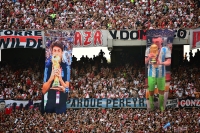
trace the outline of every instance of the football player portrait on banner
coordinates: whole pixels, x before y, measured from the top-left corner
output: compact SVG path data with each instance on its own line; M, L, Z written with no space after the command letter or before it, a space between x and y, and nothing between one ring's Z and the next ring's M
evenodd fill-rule
M149 110L153 110L157 108L161 110L163 112L166 107L167 100L168 98L169 86L171 78L171 62L172 44L174 37L174 32L173 30L163 29L153 29L147 31L147 46L145 54L145 64L146 80L145 80L147 87L146 93L147 105L147 109Z
M49 113L55 113L59 114L66 113L66 104L68 96L69 90L70 75L71 67L72 55L73 41L74 31L48 31L45 33L46 49L46 58L45 62L44 79L43 83L42 92L44 96L44 112Z

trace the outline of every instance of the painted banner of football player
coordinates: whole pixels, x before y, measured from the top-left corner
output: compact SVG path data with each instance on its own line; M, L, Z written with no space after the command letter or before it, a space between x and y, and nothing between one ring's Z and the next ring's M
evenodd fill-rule
M151 29L153 30L148 30L146 34L147 36L147 46L145 54L145 61L146 81L147 88L146 92L147 104L147 109L149 110L153 110L157 108L161 110L162 111L164 111L168 97L170 80L171 80L171 62L172 44L174 37L174 33L176 33L172 30L166 29Z
M46 31L45 35L46 47L46 58L45 63L44 78L43 83L42 92L44 96L44 112L49 113L55 113L59 114L66 113L66 103L68 96L69 88L70 76L72 57L72 51L74 35L75 31L53 31L48 30L50 31Z

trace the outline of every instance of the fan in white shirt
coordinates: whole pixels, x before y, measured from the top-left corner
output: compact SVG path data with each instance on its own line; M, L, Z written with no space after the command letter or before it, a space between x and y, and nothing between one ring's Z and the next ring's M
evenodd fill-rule
M125 91L124 98L129 98L129 94L130 93L126 92Z
M5 88L4 91L7 93L5 94L10 94L10 89L9 88Z
M0 94L0 99L4 99L4 98L3 94Z
M28 91L30 94L31 96L33 93L33 89L30 88Z
M169 92L172 93L173 93L173 85L171 83L169 87Z
M138 92L139 98L144 98L146 93L146 92L142 87Z
M105 98L105 94L103 90L101 93L101 98Z
M119 94L119 98L122 99L124 98L124 92L120 91Z
M191 97L195 98L196 88L191 87L193 88L190 89Z
M107 92L107 95L106 95L109 100L111 97L111 91Z
M136 78L134 81L135 86L136 85L140 84L139 83L139 82Z
M176 92L176 94L178 98L182 98L183 94L183 91L180 87Z
M23 93L25 94L22 94L22 98L21 96L22 99L26 99L27 95L28 94Z
M101 94L100 93L96 93L96 97L98 100L101 96Z
M119 92L115 92L115 98L121 98L119 96Z
M85 95L84 93L84 98L90 98L89 95L88 91L86 91Z
M191 97L191 93L190 88L187 88L185 92L186 97Z
M105 91L107 91L107 87L105 85L103 89Z
M115 95L114 92L112 92L110 97L113 99L114 97L115 99Z

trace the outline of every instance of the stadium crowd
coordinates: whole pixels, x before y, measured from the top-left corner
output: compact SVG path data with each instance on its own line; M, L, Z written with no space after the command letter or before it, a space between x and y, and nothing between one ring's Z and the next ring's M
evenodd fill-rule
M158 110L153 112L149 112L145 109L120 108L122 109L77 109L79 110L68 109L66 114L58 114L60 115L52 114L46 114L42 115L39 110L30 109L28 110L17 110L9 115L5 115L1 111L0 132L13 133L19 133L23 132L30 133L42 133L46 132L55 133L189 133L187 132L195 133L199 133L200 129L200 112L199 108L187 109L169 109L162 113ZM163 128L169 121L171 126Z
M161 132L170 133L191 132L198 133L200 130L200 112L199 108L189 109L167 109L163 114L157 110L154 112L149 112L145 109L134 109L130 108L112 109L68 109L66 114L59 115L53 114L41 114L38 108L33 107L33 108L20 107L13 110L9 115L5 115L4 111L0 112L1 125L0 132L44 132L51 132L74 133L78 132L105 133L110 132L127 133L131 133L135 132L140 133L150 133ZM140 66L133 68L134 61L129 63L125 61L126 65L119 66L108 64L104 56L103 50L99 54L92 59L83 56L79 61L73 56L72 70L70 90L70 98L78 97L79 98L91 98L89 97L99 98L108 97L113 95L114 96L109 98L116 98L116 96L121 98L126 97L145 97L145 94L141 95L142 90L145 92L144 84L144 67ZM27 67L32 64L22 61L17 60L8 65L1 62L1 77L2 75L1 91L5 93L8 88L10 82L13 83L9 92L13 93L12 86L15 94L6 96L6 99L28 99L32 97L33 100L40 99L42 94L40 93L41 87L42 75L40 71L41 65L37 65L33 68ZM194 61L199 59L199 50L194 57L190 57L190 61L185 57L182 62L181 67L173 69L172 73L171 88L170 94L171 92L172 97L180 97L179 92L184 94L181 97L194 97L188 93L194 91L194 89L199 92L199 62ZM165 129L162 127L169 121L172 125ZM27 61L34 63L34 59ZM27 97L24 97L23 93L27 93ZM32 96L29 90L33 90ZM17 61L19 65L14 65ZM35 73L32 75L28 74L30 73ZM33 85L34 89L30 87ZM19 88L19 82L21 86Z
M114 29L118 30L125 29L141 29L164 28L172 29L179 28L195 28L200 27L200 9L199 11L200 4L200 0L105 0L107 1L101 0L44 0L46 1L38 0L33 0L29 1L23 0L3 0L0 2L1 10L1 15L0 28L3 29L45 29L89 29Z
M119 66L108 64L104 55L103 51L101 51L98 56L97 56L92 59L83 56L78 62L75 56L72 57L73 62L72 67L69 98L126 98L131 97L138 98L146 98L146 87L144 83L145 79L145 71L144 66L139 66L135 67L135 65L129 61L124 65ZM1 79L0 86L0 98L3 99L30 100L28 99L36 100L40 100L42 97L41 89L42 83L43 70L41 66L37 65L33 68L29 67L35 62L30 60L31 63L29 63L22 61L17 60L11 64L1 64L1 70L0 75ZM190 54L191 55L189 63L186 57L183 61L180 68L174 68L172 71L172 79L170 85L170 89L169 98L194 98L199 96L194 94L196 92L200 92L200 84L199 80L200 76L199 64L194 62L200 58L200 53L198 50L194 57ZM12 65L18 61L19 66L14 66ZM30 66L27 66L28 63Z
M170 29L181 28L196 28L200 27L200 0L177 0L173 1L169 0L106 0L48 0L44 1L40 0L32 0L28 1L22 0L4 0L0 2L1 9L0 29L7 29L65 29L137 29L168 28ZM42 115L38 109L32 109L18 108L8 115L5 115L3 111L0 114L0 132L60 132L73 133L78 132L105 133L109 132L130 133L136 132L141 133L167 132L171 133L178 132L193 132L198 133L200 130L200 112L199 108L187 110L188 109L167 109L162 114L160 111L150 112L146 110L126 108L122 109L80 109L78 110L68 109L66 114L59 115L53 114L46 114ZM136 66L134 63L130 63L130 58L122 57L125 59L129 59L128 63L123 60L123 65L119 66L108 64L102 51L99 55L91 59L83 56L79 62L73 56L69 98L110 98L145 97L145 71L144 66L140 65ZM35 61L30 59L29 62L17 60L9 63L1 62L0 71L0 99L31 100L40 100L42 97L41 89L43 73L43 66L35 64ZM200 65L198 61L200 57L199 51L194 55L189 52L190 61L185 57L178 68L173 68L169 97L172 98L194 98L199 96L194 93L200 91ZM167 122L171 122L171 126L164 130L163 127Z
M30 59L26 61L18 59L19 60L15 59L14 61L10 62L7 61L7 62L2 61L0 67L1 65L0 74L0 99L4 99L9 100L7 99L24 100L31 100L29 99L36 100L41 100L42 98L41 87L42 85L43 71L39 65L35 65L35 59ZM34 68L31 66L35 66Z

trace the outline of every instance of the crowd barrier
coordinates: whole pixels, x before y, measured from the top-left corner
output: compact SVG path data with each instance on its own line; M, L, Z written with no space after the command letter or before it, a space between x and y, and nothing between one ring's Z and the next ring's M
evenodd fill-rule
M83 108L147 108L147 100L144 98L133 98L115 99L105 99L107 98L100 99L90 98L87 98L83 99L71 99L67 101L67 108L72 108L76 109ZM185 108L200 107L200 99L168 99L166 106L166 108ZM16 106L20 106L20 104L23 104L24 108L29 102L28 100L0 100L0 103L5 103L6 108L7 107L10 105L11 107L13 103L16 103ZM34 103L32 104L41 103L41 100L37 100L32 102Z

